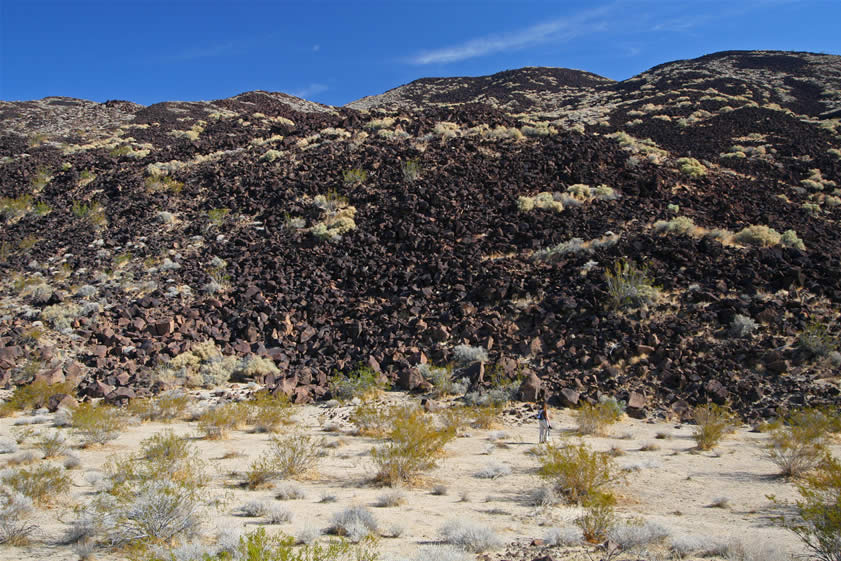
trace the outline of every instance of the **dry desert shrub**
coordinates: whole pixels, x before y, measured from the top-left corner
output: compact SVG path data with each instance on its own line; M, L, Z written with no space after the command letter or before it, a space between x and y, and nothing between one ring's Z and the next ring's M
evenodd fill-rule
M29 468L8 468L0 471L0 482L9 489L31 499L35 504L44 505L50 503L60 496L65 494L70 490L71 480L62 467L52 464L46 463Z
M38 528L28 520L33 510L32 499L13 489L5 487L0 487L0 544L17 545L23 545L27 543L29 536Z
M323 447L324 440L299 433L281 437L275 436L270 439L270 449L252 463L246 475L245 485L251 489L266 485L273 479L295 478L304 476L315 470L320 457L320 452Z
M330 525L327 529L327 533L339 536L345 537L352 542L356 543L369 536L375 536L378 529L378 524L374 516L366 507L360 506L353 506L336 513L332 516Z
M489 528L473 522L458 520L450 520L440 528L439 533L443 542L447 544L453 545L470 552L477 553L496 548L503 544L495 532Z

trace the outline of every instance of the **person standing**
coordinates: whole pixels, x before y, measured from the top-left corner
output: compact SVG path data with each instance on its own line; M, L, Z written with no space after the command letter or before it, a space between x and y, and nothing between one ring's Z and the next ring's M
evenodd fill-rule
M537 416L539 423L539 443L546 443L548 440L550 431L552 427L551 426L547 403L544 401L540 410Z

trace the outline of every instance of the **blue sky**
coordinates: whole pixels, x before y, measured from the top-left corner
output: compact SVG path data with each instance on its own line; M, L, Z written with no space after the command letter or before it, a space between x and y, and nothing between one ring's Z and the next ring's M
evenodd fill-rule
M126 99L147 105L158 101L216 99L255 89L282 91L324 103L341 105L363 96L375 94L422 77L480 75L526 66L556 66L586 70L621 81L658 64L729 49L783 49L841 54L841 0L509 0L276 1L100 0L78 1L0 0L0 100L20 100L59 95L96 100Z

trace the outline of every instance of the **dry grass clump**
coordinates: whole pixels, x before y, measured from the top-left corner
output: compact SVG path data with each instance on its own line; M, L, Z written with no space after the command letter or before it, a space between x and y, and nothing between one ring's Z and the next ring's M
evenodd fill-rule
M528 212L536 209L552 210L556 212L562 212L564 209L562 202L555 199L554 193L548 192L541 192L532 197L526 196L519 196L517 203L518 209L523 212Z
M625 406L623 402L619 402L614 398L601 398L597 404L593 405L587 402L583 403L581 407L574 412L579 433L591 435L598 434L603 434L608 425L616 423L623 417Z
M483 405L470 408L469 413L471 420L470 425L475 428L485 430L491 429L499 425L503 409L503 403L488 402Z
M71 413L70 426L80 437L83 448L94 444L104 444L117 438L121 430L125 427L127 422L123 412L111 406L87 402L79 404Z
M37 504L42 505L48 504L58 497L67 493L71 485L71 480L62 468L56 465L46 463L29 468L8 468L0 472L0 482L11 490L27 497Z
M228 381L239 365L237 357L223 355L212 339L203 342L194 344L191 349L176 356L157 370L156 375L157 379L164 382L185 385L189 387L203 387L210 388L215 387Z
M575 445L566 445L558 447L550 444L545 447L545 452L540 458L539 474L552 483L557 493L572 503L583 504L604 497L609 499L613 497L611 486L624 481L624 475L610 455L602 452L592 451L585 443Z
M699 450L709 450L715 447L725 435L732 433L735 429L738 418L727 407L714 404L698 405L693 410L692 417L696 424L692 436L696 442Z
M388 485L410 482L419 474L435 467L445 445L456 436L455 430L438 428L424 412L416 408L406 407L396 415L393 426L389 434L390 442L378 448L372 449L371 456L377 469L376 480Z

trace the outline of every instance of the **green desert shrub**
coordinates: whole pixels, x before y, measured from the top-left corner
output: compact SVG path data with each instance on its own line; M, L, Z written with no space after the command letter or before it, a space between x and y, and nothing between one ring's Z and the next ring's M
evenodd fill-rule
M585 541L592 543L602 543L607 539L609 533L616 523L614 507L614 501L611 496L597 495L583 503L584 509L581 515L574 520L575 525L580 528Z
M692 417L695 423L692 437L696 442L699 450L710 450L718 444L724 436L734 431L738 418L727 407L714 404L697 405L693 410Z
M806 408L792 413L770 426L769 439L763 454L780 468L780 475L787 477L799 477L813 470L826 458L826 446L833 433L841 432L841 414L837 410L816 408Z
M8 468L0 472L0 482L8 488L29 498L35 503L41 505L49 504L60 496L65 494L70 490L71 480L62 467L47 462L30 468Z
M419 160L415 159L411 159L402 163L401 168L404 179L409 182L413 182L417 180L420 176L421 170L421 166Z
M410 482L419 474L436 466L446 444L455 437L456 433L452 428L440 428L421 409L407 407L396 413L392 429L389 434L389 442L378 448L372 449L371 455L377 470L376 478L385 484L392 485Z
M523 196L518 197L517 205L519 210L523 212L528 212L536 209L552 210L556 212L562 212L564 209L562 202L555 199L554 194L550 192L541 192L533 197Z
M383 437L391 430L396 414L400 412L401 408L395 408L369 401L357 405L351 413L349 419L356 427L356 433L363 436L376 437Z
M45 381L41 380L36 380L29 384L16 386L12 394L0 407L0 417L8 416L18 411L43 408L48 404L50 398L55 395L66 394L72 394L73 390L73 385L69 382L57 384L49 384Z
M350 400L356 397L363 398L386 388L386 383L383 377L369 367L360 365L350 373L346 375L339 373L334 374L329 381L329 387L332 398L342 401Z
M132 399L127 408L127 412L138 417L144 421L151 421L170 422L181 418L185 416L189 408L191 400L187 394L179 390L175 390L162 393L155 397L142 399Z
M248 409L248 423L253 425L256 432L278 432L282 426L292 424L292 418L293 410L288 397L281 392L275 395L265 391L256 393L247 403Z
M607 269L604 274L607 285L608 301L609 306L615 308L628 308L650 303L656 301L658 290L653 285L647 274L647 269L639 267L632 262L621 260L615 263L613 270Z
M585 443L574 445L555 446L551 444L547 445L540 459L539 474L553 484L557 493L572 503L586 504L604 497L610 501L613 496L612 486L624 482L624 476L612 457L606 453L591 450Z
M835 458L827 457L816 472L796 486L801 499L795 502L797 514L796 518L780 519L784 526L799 537L809 552L809 558L821 561L841 561L841 463Z
M363 183L367 180L368 174L365 170L357 168L349 169L343 172L343 182L348 185L358 185Z
M200 552L194 556L177 556L171 548L156 548L153 553L142 561L233 561L237 560L248 561L375 561L379 558L374 539L363 539L358 545L346 540L332 540L326 543L305 543L297 546L294 538L281 535L277 536L267 534L264 527L240 536L237 542L221 547L217 547L190 544L189 555L196 551Z
M837 345L826 324L818 321L811 321L798 337L798 342L799 346L810 354L819 357L826 356L837 349Z
M247 404L240 402L233 402L219 405L207 410L200 415L198 419L199 430L203 433L205 438L210 439L222 439L227 438L228 433L232 430L237 430L242 428L247 424L249 413Z
M624 402L620 402L613 398L602 397L597 404L593 405L586 402L575 412L575 416L578 430L579 433L591 435L596 434L603 434L605 430L608 426L617 422L623 417L625 408Z
M120 432L126 425L126 418L121 411L111 406L91 403L80 403L71 413L70 426L80 436L82 446L89 446L95 444L104 444L117 438Z
M694 233L697 228L694 222L691 218L684 216L678 216L666 221L661 220L654 223L654 228L656 232L669 234L690 235Z
M676 162L680 171L685 175L692 177L699 177L704 175L707 173L707 169L695 158L684 157L678 159Z

